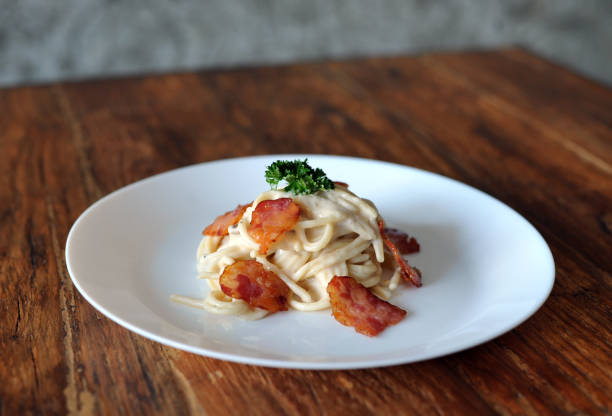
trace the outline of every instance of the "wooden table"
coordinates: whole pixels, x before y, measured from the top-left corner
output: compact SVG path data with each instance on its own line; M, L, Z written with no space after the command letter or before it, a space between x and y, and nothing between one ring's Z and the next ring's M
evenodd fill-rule
M272 415L347 414L610 414L612 404L612 91L518 49L487 52L459 53L252 68L47 85L0 90L0 314L0 414L200 414L217 415L250 414ZM529 321L491 342L442 358L396 367L349 371L306 371L263 368L220 361L165 347L126 330L95 311L74 288L65 267L64 248L69 228L82 211L105 194L146 176L191 164L235 156L290 152L341 154L386 160L437 172L475 186L510 205L536 226L551 247L557 266L556 282L549 300Z

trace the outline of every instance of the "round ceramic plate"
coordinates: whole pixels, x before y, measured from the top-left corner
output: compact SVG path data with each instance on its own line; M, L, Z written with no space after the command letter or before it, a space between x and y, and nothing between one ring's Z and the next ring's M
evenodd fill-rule
M176 348L219 359L264 366L309 369L342 369L384 366L429 359L469 348L505 333L531 316L549 296L554 280L554 263L548 246L534 227L508 206L480 191L448 178L414 168L376 161L344 157L312 155L273 155L215 161L178 169L137 182L106 196L87 209L73 225L67 240L66 257L69 273L79 291L98 310L119 324L145 337ZM196 252L202 229L218 215L251 200L269 187L264 180L265 167L277 159L305 158L315 167L321 167L330 178L348 183L353 192L374 202L389 226L403 230L416 237L421 245L421 252L410 256L409 262L423 271L423 286L419 289L404 285L390 301L408 311L405 319L374 338L363 336L335 321L329 311L277 313L258 321L246 321L233 316L217 315L171 302L170 295L177 294L192 297L204 297L207 285L196 278Z

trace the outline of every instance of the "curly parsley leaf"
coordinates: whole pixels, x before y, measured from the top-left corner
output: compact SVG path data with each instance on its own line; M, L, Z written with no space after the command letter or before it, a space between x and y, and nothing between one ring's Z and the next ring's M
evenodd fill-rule
M266 181L270 184L271 188L276 190L281 181L286 181L285 191L295 194L311 194L321 190L327 190L334 189L334 184L320 168L313 169L307 162L307 158L302 161L298 160L291 161L285 160L279 160L268 166L265 173Z

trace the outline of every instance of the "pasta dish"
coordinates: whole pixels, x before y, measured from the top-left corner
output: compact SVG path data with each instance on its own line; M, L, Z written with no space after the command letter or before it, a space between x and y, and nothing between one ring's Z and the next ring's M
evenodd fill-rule
M242 205L220 216L203 231L203 237L197 251L198 277L206 280L211 290L203 301L173 295L175 301L202 308L212 313L237 315L249 319L259 319L270 313L291 309L299 311L313 311L331 308L335 318L345 325L354 326L357 331L372 336L402 319L406 312L382 299L388 299L404 280L416 286L421 286L420 272L408 265L402 255L420 250L418 243L403 232L387 228L373 203L352 193L344 183L334 182L326 189L306 194L289 193L287 187L263 192L250 204Z

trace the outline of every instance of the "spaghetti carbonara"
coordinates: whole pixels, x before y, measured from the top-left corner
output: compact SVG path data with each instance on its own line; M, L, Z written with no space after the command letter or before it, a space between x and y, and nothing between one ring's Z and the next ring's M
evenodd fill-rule
M210 287L209 295L201 302L180 296L172 297L176 301L202 308L213 313L239 315L248 319L258 319L269 313L264 309L253 307L244 301L227 295L221 288L220 280L225 268L240 260L255 260L267 270L276 274L289 289L288 308L300 311L312 311L330 308L330 298L327 290L328 284L334 276L350 276L380 297L388 299L401 281L402 268L391 258L385 261L385 251L379 223L382 219L373 203L354 194L343 184L337 183L334 189L307 195L296 195L280 190L270 190L259 195L235 223L227 228L227 235L204 235L197 250L197 268L199 278L205 279ZM262 254L260 245L249 232L254 211L262 201L275 200L289 198L299 206L299 216L294 226L285 232Z

